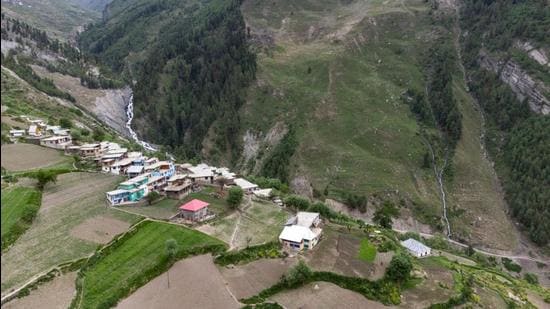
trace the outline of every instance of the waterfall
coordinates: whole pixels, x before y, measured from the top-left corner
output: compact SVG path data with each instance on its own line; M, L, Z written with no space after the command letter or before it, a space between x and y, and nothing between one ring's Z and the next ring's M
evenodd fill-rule
M159 150L157 149L150 144L146 142L139 139L137 133L132 129L131 124L134 116L133 109L133 93L131 93L128 104L126 110L127 119L126 126L133 140L147 150L151 151L155 151Z

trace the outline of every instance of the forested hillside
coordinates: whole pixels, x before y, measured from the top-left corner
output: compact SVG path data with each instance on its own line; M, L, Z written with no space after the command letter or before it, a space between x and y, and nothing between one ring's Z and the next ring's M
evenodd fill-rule
M255 56L248 50L244 23L239 9L240 1L230 0L190 1L166 1L158 2L138 1L114 1L105 10L106 21L92 26L82 34L79 41L83 49L96 56L115 70L124 74L131 80L135 80L134 92L136 128L144 137L156 143L166 145L168 149L177 155L188 158L198 157L203 147L203 141L209 130L214 130L217 136L215 149L222 152L225 157L235 155L238 148L239 119L238 110L242 104L245 88L255 75Z
M550 37L547 32L550 27L550 7L546 0L526 1L501 0L495 1L478 1L470 0L465 2L461 13L462 19L462 27L469 32L463 38L464 58L469 74L470 87L487 115L488 135L486 139L490 153L496 162L497 171L504 186L506 198L512 213L527 229L532 240L540 245L546 245L550 240L550 165L550 121L549 116L538 115L530 111L527 103L518 99L509 86L503 83L495 73L480 68L479 60L482 49L505 58L516 59L522 67L526 64L518 59L518 51L513 48L517 41L527 41L536 46L547 50L550 45ZM535 63L533 69L543 76L548 69ZM524 62L532 59L523 55Z

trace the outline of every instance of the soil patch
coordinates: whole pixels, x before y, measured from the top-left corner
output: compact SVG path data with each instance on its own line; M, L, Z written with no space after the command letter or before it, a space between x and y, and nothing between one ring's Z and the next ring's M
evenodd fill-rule
M114 236L122 233L130 227L130 223L115 219L103 216L99 216L88 219L75 227L70 232L71 236L81 239L101 244L108 243Z
M55 278L51 281L40 286L35 290L31 291L30 295L22 298L17 298L1 306L5 309L44 308L68 308L75 293L75 286L76 272L72 272Z
M17 143L19 144L10 144L2 145L1 150L1 166L11 171L18 171L35 169L49 166L61 163L67 160L59 151L31 144Z
M358 293L341 288L335 284L324 282L314 282L298 289L282 292L272 297L271 300L275 301L286 308L299 308L303 309L312 308L346 308L350 309L357 308L367 308L374 309L387 307L380 303L368 299Z
M382 277L388 264L393 256L393 252L383 253L379 252L373 262L368 262L361 260L358 256L361 239L360 237L352 234L341 233L337 231L325 228L322 240L315 249L305 254L308 263L314 269L320 271L328 271L347 276L367 278L370 280L376 280Z
M426 278L418 285L411 289L405 290L402 294L400 308L411 308L415 309L426 308L435 303L439 303L447 301L454 293L454 284L452 272L445 268L427 259L418 260L426 274Z
M231 290L237 299L248 298L277 283L288 270L290 268L296 264L296 259L292 258L288 258L286 259L264 259L256 261L243 265L238 265L231 268L225 268L220 269L223 276L228 283Z
M240 308L241 306L231 295L225 285L224 280L220 272L214 264L211 255L201 255L182 260L176 263L169 271L170 285L168 289L168 275L165 273L157 277L118 304L117 308L147 309L150 308L210 308Z
M97 191L104 190L107 182L112 182L113 179L111 175L98 174L93 177L86 173L69 173L58 176L57 182L52 185L48 185L47 190L43 195L41 208L41 212L46 211L57 206L62 206L73 202L77 202L84 195Z

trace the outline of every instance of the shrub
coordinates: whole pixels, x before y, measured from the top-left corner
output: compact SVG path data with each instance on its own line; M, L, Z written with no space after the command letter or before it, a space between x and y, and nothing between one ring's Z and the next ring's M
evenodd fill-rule
M232 208L236 208L239 206L243 199L244 194L243 190L239 187L234 187L230 188L228 193L227 202Z
M525 273L524 275L524 279L529 283L535 285L536 285L540 282L538 282L538 278L535 274L531 273Z
M280 250L280 244L276 242L272 242L268 243L255 246L251 246L246 248L239 251L223 252L215 259L215 263L219 265L224 266L231 264L247 263L261 258L277 258L284 257L284 254Z
M394 282L401 283L407 281L410 277L410 273L413 267L412 263L409 256L403 253L399 253L394 256L391 261L386 271L385 277L389 280Z
M285 205L287 205L297 210L301 210L303 211L308 209L310 205L310 201L305 198L298 195L291 195L287 197L284 200Z
M507 258L503 257L501 260L501 261L506 269L509 271L515 272L517 273L521 272L522 268L520 265L515 263L511 260Z
M378 246L378 251L381 252L386 252L393 251L397 249L397 245L393 241L385 239L383 243Z

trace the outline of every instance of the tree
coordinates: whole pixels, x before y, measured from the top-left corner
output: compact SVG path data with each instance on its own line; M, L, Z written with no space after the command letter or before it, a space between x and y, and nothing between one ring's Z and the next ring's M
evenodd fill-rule
M525 273L524 275L524 279L529 283L534 285L538 285L538 279L536 275L532 273Z
M308 209L310 205L309 200L301 196L297 195L290 195L284 199L284 204L293 208L297 210L301 210L304 211Z
M57 175L55 172L51 171L43 170L42 169L37 172L34 176L37 180L37 187L39 190L43 190L46 185L47 184L51 182L56 184L57 179Z
M243 199L244 193L242 189L239 187L235 186L231 188L230 188L228 193L227 202L230 206L232 209L238 208Z
M63 128L67 128L69 129L73 127L73 124L71 120L66 118L61 118L59 121L59 125Z
M105 137L105 133L101 128L97 127L93 129L93 133L92 138L96 141L102 141Z
M289 287L293 287L298 286L304 283L311 277L312 273L311 269L301 260L300 260L298 264L289 271L285 277L285 281L287 286Z
M154 202L160 198L160 194L159 193L155 191L152 191L145 197L148 204L148 205L152 205L153 203Z
M176 240L171 238L171 239L166 240L165 245L165 252L168 260L170 264L173 262L176 257L178 249ZM169 268L167 274L167 280L168 288L170 288Z
M389 201L385 201L381 208L377 209L374 214L373 221L385 228L391 229L392 225L392 217L397 217L399 214L399 210L393 203Z
M413 268L413 266L409 256L403 253L399 253L394 256L391 261L387 269L385 274L386 278L390 280L398 283L402 283L407 281L410 277L410 273Z
M470 245L468 245L467 249L466 247L465 253L469 256L473 256L471 255L475 254L475 252L474 248Z

